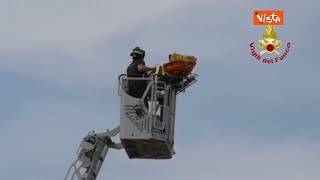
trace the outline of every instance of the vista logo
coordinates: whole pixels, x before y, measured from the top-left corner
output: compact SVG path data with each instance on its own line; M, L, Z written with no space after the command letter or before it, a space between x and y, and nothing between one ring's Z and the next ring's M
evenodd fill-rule
M254 25L283 25L284 23L284 12L281 10L255 10L254 13L253 17Z

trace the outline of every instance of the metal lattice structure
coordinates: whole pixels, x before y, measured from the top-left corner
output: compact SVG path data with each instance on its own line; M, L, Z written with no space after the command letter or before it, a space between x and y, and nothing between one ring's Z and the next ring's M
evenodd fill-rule
M120 75L118 93L121 99L120 108L120 126L110 131L103 133L89 133L82 141L78 150L78 159L72 164L68 170L65 180L96 180L102 165L107 155L109 149L120 149L124 148L127 154L130 159L170 159L175 153L173 148L174 144L175 115L176 109L176 95L182 92L187 88L196 82L196 75L190 75L186 77L179 77L164 75L157 75L146 78L129 77L126 75ZM146 87L141 97L133 97L127 84L131 81L140 81L145 83ZM111 138L115 136L120 133L120 143L113 142Z

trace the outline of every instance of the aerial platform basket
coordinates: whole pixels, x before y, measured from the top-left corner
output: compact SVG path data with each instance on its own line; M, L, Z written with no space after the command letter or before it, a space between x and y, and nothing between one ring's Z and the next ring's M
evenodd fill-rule
M115 149L119 150L124 148L129 158L142 159L170 159L175 154L174 149L174 138L176 103L176 96L197 81L196 75L191 73L196 63L196 57L180 55L175 53L169 56L169 62L162 65L157 66L156 71L150 76L145 78L141 77L129 77L125 74L119 76L119 84L118 93L121 99L120 108L120 125L109 131L101 133L89 132L82 140L77 153L78 157L70 166L64 180L96 180L109 149ZM120 142L116 142L112 139L120 133ZM139 90L137 94L136 88Z
M196 81L195 76L191 75L183 77L179 76L161 75L156 75L146 78L127 77L126 75L121 75L119 78L119 95L121 96L120 113L120 139L129 157L129 158L144 159L171 159L174 153L175 153L173 148L174 142L175 111L176 109L176 95L180 92L184 90ZM132 96L128 87L128 81L142 81L146 83L146 88L142 96L137 98Z

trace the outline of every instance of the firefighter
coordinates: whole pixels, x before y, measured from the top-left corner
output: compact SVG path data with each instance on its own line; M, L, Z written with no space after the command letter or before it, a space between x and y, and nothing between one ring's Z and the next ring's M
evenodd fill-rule
M132 50L132 51L130 55L132 57L132 61L130 65L127 68L127 77L132 78L140 78L147 77L147 72L156 70L155 69L155 68L146 67L144 59L145 55L145 51L142 49L138 47L137 47ZM129 92L128 90L129 95L130 95L136 98L141 98L146 88L147 84L146 80L129 80L128 84Z

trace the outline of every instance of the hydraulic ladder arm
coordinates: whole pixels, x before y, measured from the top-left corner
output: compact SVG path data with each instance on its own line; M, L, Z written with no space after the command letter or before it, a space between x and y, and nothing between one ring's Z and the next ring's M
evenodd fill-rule
M69 168L64 180L96 180L101 167L107 155L109 148L120 150L124 146L120 143L114 143L111 138L117 135L120 131L120 125L114 129L110 131L103 133L96 133L92 132L87 135L82 141L79 147L78 152L78 156L77 160L73 162Z

